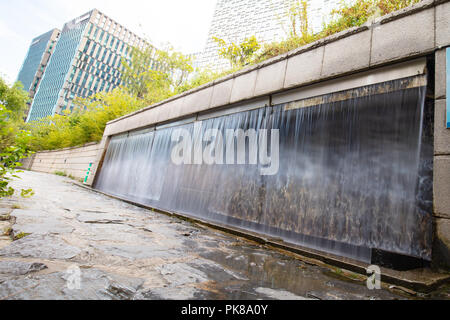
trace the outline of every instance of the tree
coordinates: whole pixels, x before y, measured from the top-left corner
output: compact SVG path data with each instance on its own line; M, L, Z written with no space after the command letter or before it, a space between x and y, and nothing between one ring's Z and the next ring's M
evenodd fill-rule
M306 38L311 35L311 31L309 26L308 5L307 1L302 0L302 1L297 0L293 2L289 1L291 4L286 14L289 22L288 31L285 30L289 37L294 38Z
M122 82L128 90L128 92L142 99L148 92L147 84L153 80L154 74L156 71L152 70L155 63L153 59L154 53L154 49L151 47L147 47L143 50L139 50L138 48L132 48L131 55L131 61L128 61L122 58L122 65L124 69L122 76Z
M19 82L14 83L13 87L9 87L4 80L0 77L0 104L5 107L6 110L10 112L10 116L12 116L14 121L18 120L24 117L27 107L27 103L29 100L28 94L23 90L23 85Z
M234 42L228 43L224 40L213 36L213 40L219 45L219 55L225 59L229 60L232 68L242 67L251 63L254 59L255 55L261 47L257 40L255 36L245 39L239 44L235 44Z
M156 60L159 66L160 66L160 70L167 74L171 77L171 84L174 89L180 86L185 83L188 77L194 70L192 66L192 58L189 57L179 52L175 51L171 45L167 45L166 50L158 50L156 53Z
M143 49L133 48L131 57L131 61L123 60L124 71L122 79L122 82L130 94L137 96L137 98L145 100L148 103L155 103L171 96L179 86L183 85L189 75L193 70L191 59L179 52L174 51L172 47L168 46L167 50L156 50L150 47Z
M208 69L204 69L202 70L197 70L189 80L190 81L186 81L181 85L177 87L177 94L190 90L215 80L230 73L230 71L224 72L214 72Z
M24 114L27 107L28 98L28 94L24 91L21 83L16 83L10 88L4 80L0 78L0 197L10 196L14 194L15 190L9 186L12 178L16 177L17 167L21 166L20 160L26 158L30 153L28 146L30 137L29 132L22 130ZM32 190L22 190L22 195L30 194Z

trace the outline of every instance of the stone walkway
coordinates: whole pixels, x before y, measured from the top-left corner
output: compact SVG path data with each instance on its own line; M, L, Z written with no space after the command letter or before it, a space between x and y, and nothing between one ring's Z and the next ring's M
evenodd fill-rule
M12 231L11 237L0 236L0 299L258 299L404 299L412 296L396 295L402 291L390 290L369 291L366 287L364 278L333 268L315 265L309 261L280 252L210 229L136 207L76 186L69 179L47 174L27 172L21 174L22 179L14 182L14 188L32 188L36 193L32 198L24 199L18 197L0 200L1 216L0 228ZM18 239L12 242L10 237Z

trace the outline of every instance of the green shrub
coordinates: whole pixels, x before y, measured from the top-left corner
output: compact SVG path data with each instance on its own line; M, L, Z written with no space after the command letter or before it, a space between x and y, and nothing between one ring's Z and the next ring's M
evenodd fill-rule
M144 103L137 98L119 88L110 93L106 93L102 92L89 99L81 99L77 100L77 105L82 105L85 107L74 111L74 112L63 115L57 115L27 124L27 129L31 131L32 138L30 142L32 150L51 150L83 145L87 143L101 141L107 122L128 114L144 107Z
M67 177L67 174L65 172L59 171L55 171L54 174L58 176L65 177Z
M360 26L372 19L382 16L418 3L423 0L357 0L349 3L342 1L337 9L333 10L330 17L329 22L324 24L322 31L317 34L313 34L308 28L309 24L307 10L307 3L304 1L295 5L289 12L291 23L291 28L288 39L279 42L275 42L265 45L262 51L255 61L259 62L286 53L297 48L350 28ZM300 33L296 28L300 27Z
M19 177L16 175L19 171L16 169L22 165L20 161L30 155L29 144L31 137L29 132L22 130L23 125L24 113L26 109L28 100L28 95L22 88L21 83L15 83L11 88L0 77L0 198L14 195L15 190L10 185L11 180Z

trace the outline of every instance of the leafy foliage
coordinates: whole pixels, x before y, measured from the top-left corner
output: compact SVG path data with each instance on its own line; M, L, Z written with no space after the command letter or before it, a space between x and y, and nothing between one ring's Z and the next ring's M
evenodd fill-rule
M241 68L237 67L235 68L229 69L225 71L219 72L214 72L208 69L199 70L194 74L190 80L183 83L183 84L176 88L176 93L179 94L211 82L217 79L224 77L237 71Z
M16 82L11 88L0 77L0 197L10 196L14 194L15 190L10 185L11 179L17 177L17 167L21 166L20 160L29 156L30 152L28 147L30 136L28 132L23 130L23 120L27 106L28 96L26 92L22 90L22 85ZM31 195L31 190L22 190L22 194Z
M256 53L261 47L257 40L255 36L244 39L241 43L235 44L234 42L228 43L224 40L213 36L213 40L220 46L219 55L230 62L232 68L241 67L250 64L253 60Z
M308 11L308 6L307 2L303 0L304 1L296 1L292 3L287 13L289 24L289 28L287 32L290 38L304 37L308 37L311 31L309 27Z
M123 60L122 64L125 70L122 78L125 88L128 93L146 101L150 104L163 100L169 97L173 94L173 89L179 87L185 82L188 75L193 71L191 59L180 53L175 51L169 46L167 50L155 50L149 47L142 50L137 48L133 48L132 53L132 58L130 62Z
M255 60L256 63L285 53L320 39L345 30L349 28L360 26L369 21L376 18L407 7L422 1L420 0L357 0L349 3L342 1L339 7L331 12L331 19L329 23L324 24L322 31L316 34L309 30L308 9L306 1L296 2L290 9L288 13L289 16L290 26L287 39L279 42L275 42L265 45L262 51Z
M150 47L141 50L134 48L132 50L130 63L123 59L122 61L122 65L124 68L122 79L123 83L125 83L129 93L138 97L138 98L142 98L148 93L148 89L147 84L153 80L154 75L151 68L152 67L154 50Z
M31 145L32 150L51 150L75 146L79 146L91 142L98 142L102 139L106 124L110 121L135 111L144 107L144 103L136 97L127 92L121 88L117 88L110 93L101 92L87 99L79 99L75 102L85 108L76 108L71 114L67 113L63 115L56 115L32 122L27 125L32 134Z

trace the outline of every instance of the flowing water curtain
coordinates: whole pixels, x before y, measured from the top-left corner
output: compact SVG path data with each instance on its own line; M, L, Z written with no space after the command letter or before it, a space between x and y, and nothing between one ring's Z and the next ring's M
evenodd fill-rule
M175 165L170 157L175 144L171 139L174 128L165 128L140 138L139 134L125 138L112 138L96 187L101 190L157 208L181 213L282 238L286 241L370 262L370 249L375 248L427 259L431 259L431 212L429 196L420 196L421 166L431 160L423 156L422 130L425 86L405 86L404 79L382 84L325 96L306 101L248 111L203 121L200 132L193 123L182 126L194 137L202 137L208 129L217 129L223 137L225 151L227 130L255 130L260 134L262 129L275 129L280 131L280 170L275 176L261 176L261 165L250 165L247 146L246 165L226 165L226 154L222 165L193 164ZM209 144L203 141L202 150Z
M267 215L272 218L273 224L281 229L313 237L305 240L314 242L309 245L316 246L318 238L357 246L382 249L429 259L431 250L428 233L430 220L432 209L428 209L426 216L420 210L416 199L419 177L422 117L425 87L405 90L398 90L385 94L372 95L295 110L281 110L275 114L279 119L282 138L281 171L279 175L268 178ZM325 250L332 251L337 243L318 241L319 245L331 245ZM283 212L283 219L275 220L279 211Z

